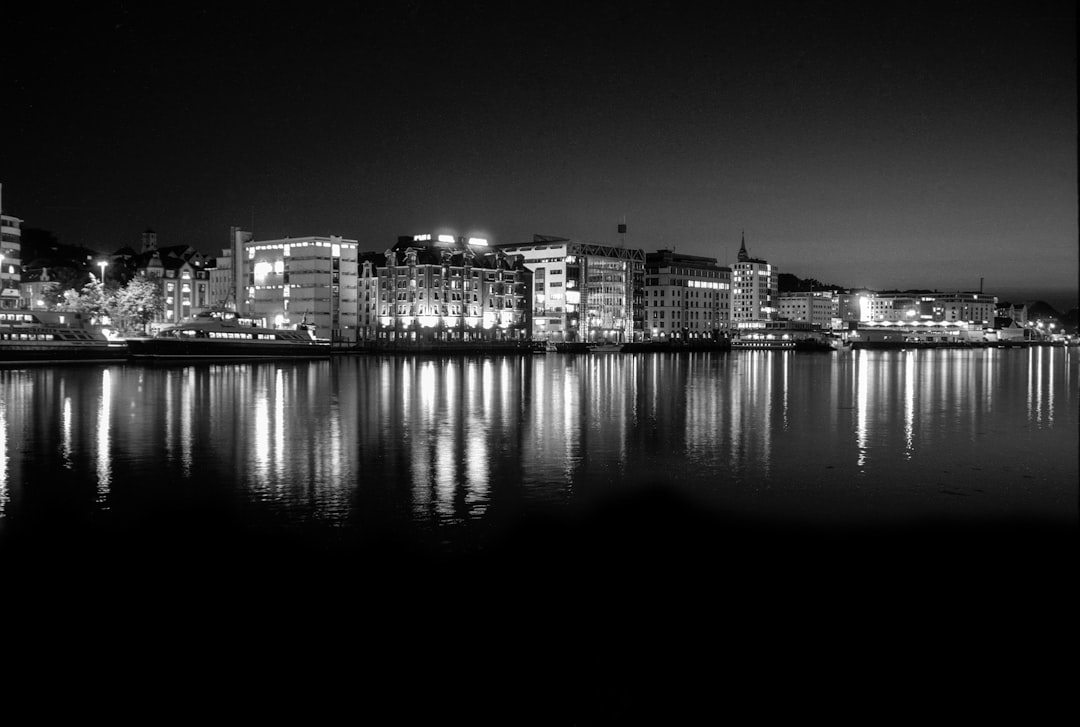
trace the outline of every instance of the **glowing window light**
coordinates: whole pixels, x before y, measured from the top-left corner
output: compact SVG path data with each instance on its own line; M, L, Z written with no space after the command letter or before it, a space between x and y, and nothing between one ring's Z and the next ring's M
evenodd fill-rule
M489 242L484 238L474 237L470 237L468 241L470 245L487 246Z
M431 328L435 327L438 322L439 317L435 315L423 315L418 317L419 324L425 328Z
M336 244L331 245L331 253L332 257L340 257L341 253L341 245L334 243Z
M283 260L276 260L273 265L273 269L275 274L282 274L284 271L284 264Z
M269 274L270 274L273 269L271 263L263 261L255 264L253 270L256 277L264 277Z

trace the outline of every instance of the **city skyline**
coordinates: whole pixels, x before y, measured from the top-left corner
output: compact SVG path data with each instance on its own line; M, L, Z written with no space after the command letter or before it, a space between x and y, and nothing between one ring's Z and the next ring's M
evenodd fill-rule
M260 239L332 234L353 238L366 250L385 250L401 235L426 232L484 236L499 244L527 242L536 233L619 245L618 223L627 224L627 247L668 249L734 263L744 231L749 252L801 278L870 289L976 290L1076 307L1077 265L1075 7L1057 2L996 5L955 2L942 4L734 4L706 11L644 3L581 9L555 3L536 9L420 3L395 8L309 11L299 18L258 17L236 8L153 10L111 5L77 17L17 9L7 31L15 40L5 125L3 210L70 243L104 251L137 244L142 229L155 228L163 245L189 244L212 256L226 246L229 226L251 229Z

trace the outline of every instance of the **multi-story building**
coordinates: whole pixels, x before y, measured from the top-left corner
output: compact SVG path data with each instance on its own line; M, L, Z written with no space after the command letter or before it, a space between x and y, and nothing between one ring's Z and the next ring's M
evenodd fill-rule
M498 245L499 249L508 254L520 255L533 276L532 307L532 339L539 341L568 342L610 341L623 343L642 340L644 332L644 284L645 252L639 249L575 242L567 238L534 235L532 243Z
M657 341L669 341L716 340L726 335L730 325L731 268L720 266L715 258L682 254L667 250L645 254L645 339Z
M1028 305L1025 303L1014 304L1010 303L1008 304L1000 304L995 313L996 318L1008 319L1014 322L1018 326L1022 328L1027 326L1028 322Z
M231 226L229 236L229 247L221 249L221 254L208 263L209 273L211 306L217 309L238 311L246 280L242 274L242 263L245 258L245 245L253 240L253 233Z
M361 341L377 341L380 322L380 292L378 272L380 265L385 266L386 258L385 253L363 252L358 256L357 304L357 339Z
M376 301L362 300L361 305L376 304L377 310L376 341L387 344L407 344L498 341L527 343L531 327L531 287L533 276L521 257L487 245L487 240L443 235L420 234L400 237L396 245L384 252L384 264L376 267L372 260L365 260L361 274L361 287L365 295L377 293Z
M789 292L780 294L777 303L777 318L788 321L808 322L813 329L822 330L831 328L834 315L835 303L832 291L818 291L814 292Z
M210 307L208 259L200 252L189 245L159 246L157 234L153 229L147 229L141 235L141 249L137 252L130 247L124 247L112 254L108 277L127 281L135 276L158 281L164 303L164 311L160 318L152 322L152 326L174 324Z
M247 316L262 320L270 326L290 327L303 323L315 326L316 335L342 341L355 341L357 337L357 241L335 236L310 236L272 240L255 240L243 231L233 229L234 247L240 247L240 255L232 254L229 262L239 295L237 310Z
M0 214L0 306L7 308L13 308L20 307L21 255L21 230L23 219L4 214Z
M765 321L776 320L776 300L778 296L778 270L765 260L749 257L743 237L738 255L737 262L732 266L731 309L731 324L733 328L755 328Z
M995 318L997 305L997 297L981 293L965 292L940 293L934 296L934 321L950 322L963 322L975 325L992 326Z
M977 293L948 293L917 291L890 291L884 292L860 291L851 295L858 303L858 320L862 322L887 323L907 323L920 322L943 323L967 323L978 326L993 326L998 300L993 296Z

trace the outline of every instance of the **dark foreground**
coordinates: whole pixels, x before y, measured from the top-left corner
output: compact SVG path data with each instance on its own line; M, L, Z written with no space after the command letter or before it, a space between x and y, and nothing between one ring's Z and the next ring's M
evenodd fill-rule
M175 700L178 685L186 696L173 707L185 713L216 694L239 715L388 717L407 721L423 715L507 723L608 724L643 719L670 723L751 714L760 717L827 716L833 721L920 717L1023 716L1031 721L1071 694L1076 636L1076 529L1036 522L938 523L828 530L731 518L659 489L645 489L622 499L594 503L569 516L510 518L483 543L450 548L417 544L385 532L361 538L331 533L240 532L224 521L191 532L187 518L166 518L105 532L9 532L2 542L10 644L29 646L22 662L39 668L62 655L65 670L119 664L108 674L142 697Z

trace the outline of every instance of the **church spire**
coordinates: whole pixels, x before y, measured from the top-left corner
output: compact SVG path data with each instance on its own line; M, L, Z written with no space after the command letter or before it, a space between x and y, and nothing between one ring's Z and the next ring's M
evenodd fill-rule
M750 259L745 246L745 231L742 231L742 237L741 246L738 255L738 262L746 262Z

